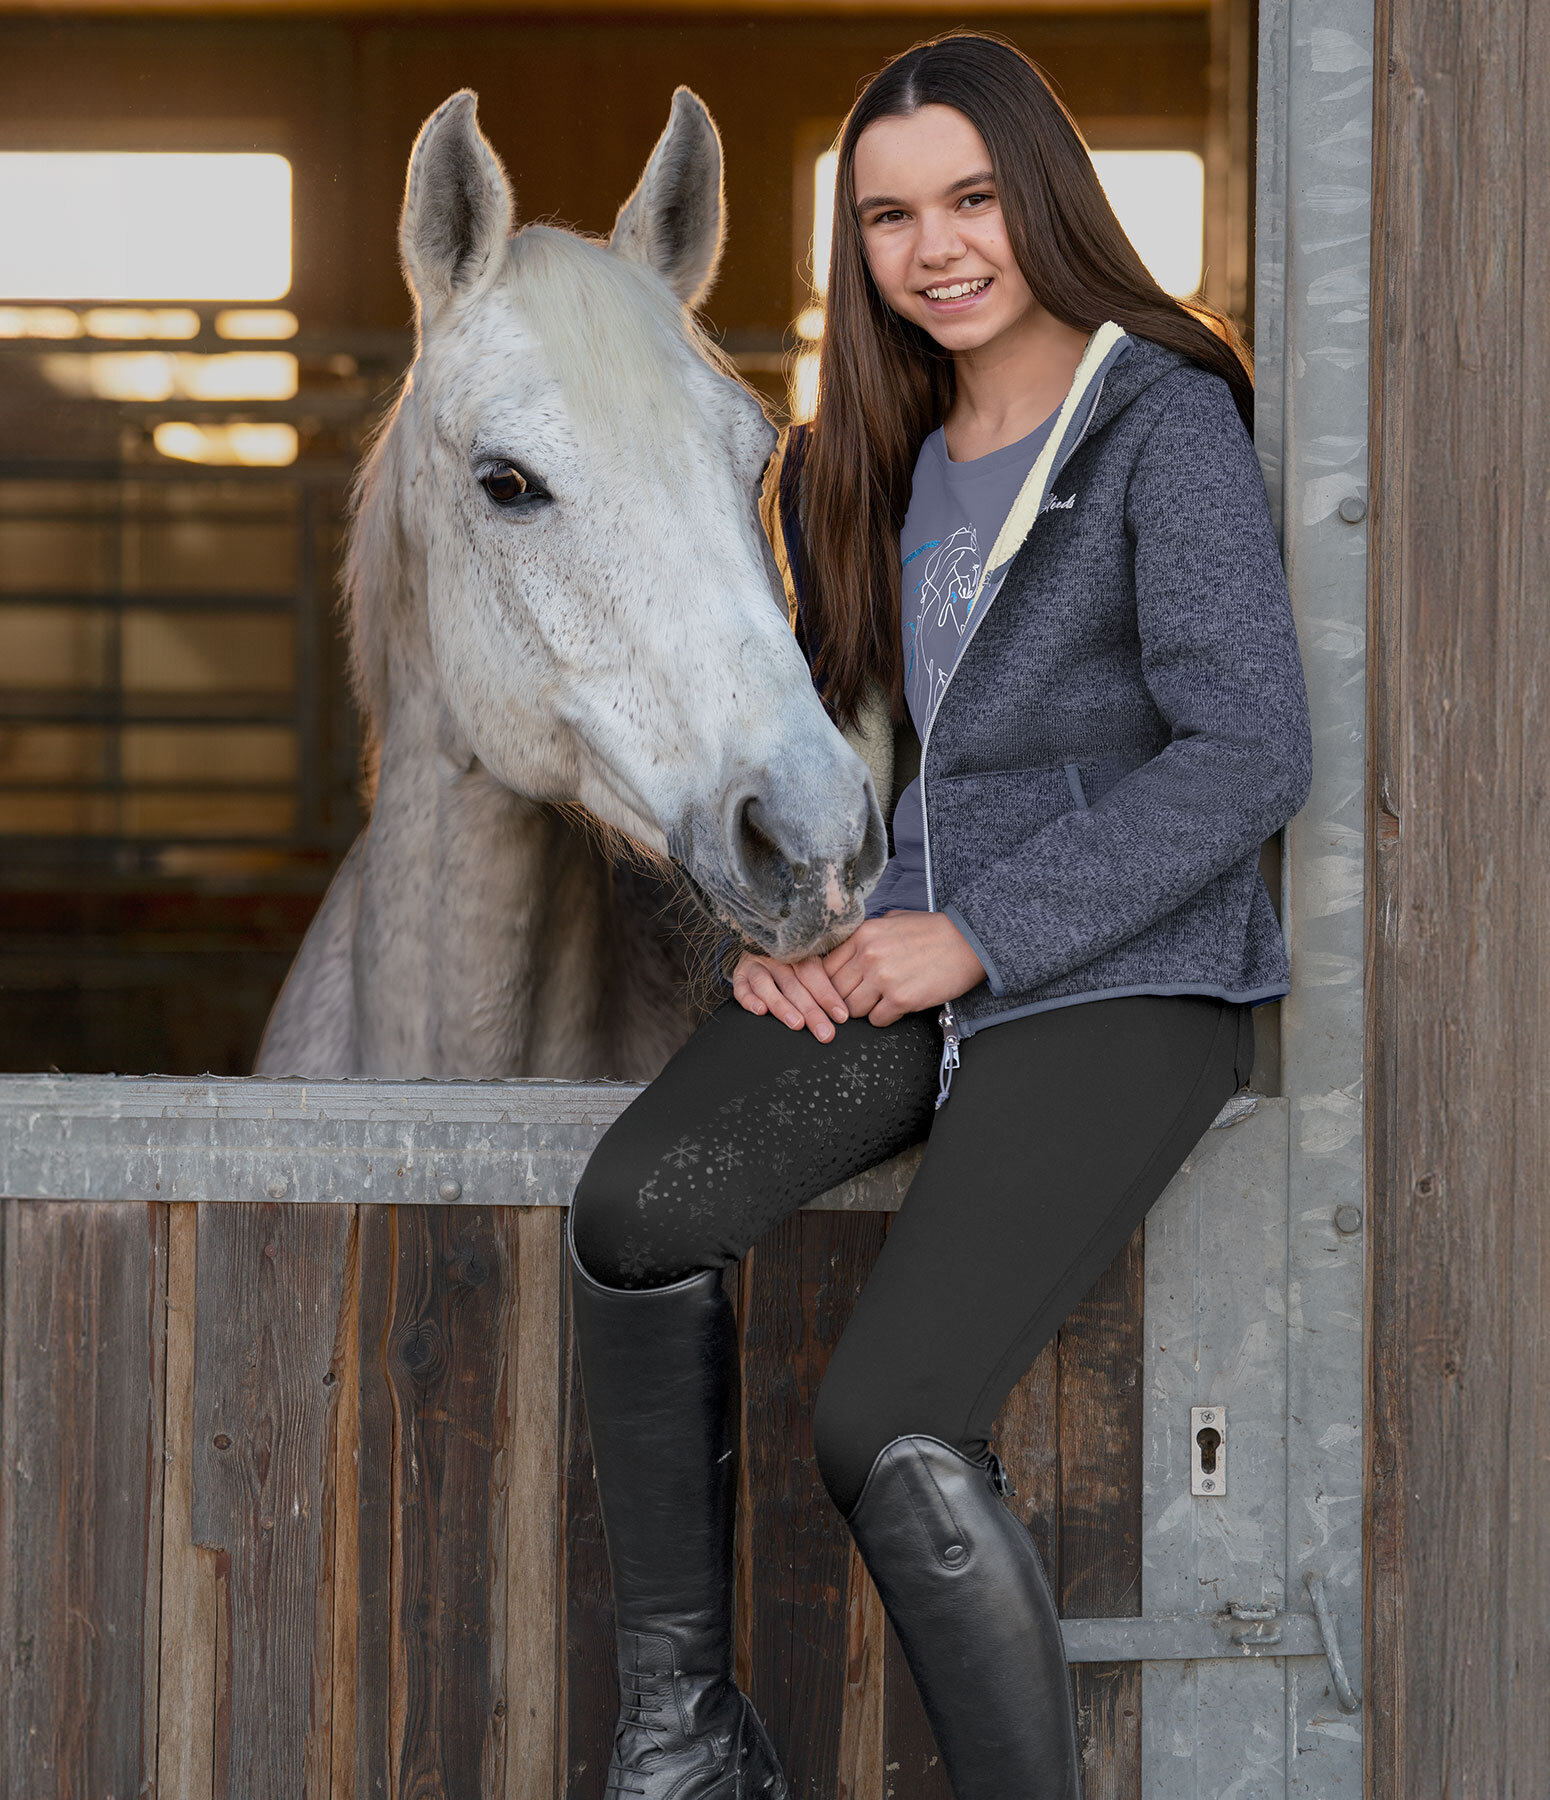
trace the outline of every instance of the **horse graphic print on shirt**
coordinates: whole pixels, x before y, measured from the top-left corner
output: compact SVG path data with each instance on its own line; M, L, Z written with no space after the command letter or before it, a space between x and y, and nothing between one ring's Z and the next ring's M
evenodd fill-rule
M968 625L981 575L982 557L975 523L971 520L957 527L946 538L929 541L906 558L905 593L910 594L909 564L920 562L920 573L913 592L913 604L905 611L906 695L913 720L928 719L945 689Z

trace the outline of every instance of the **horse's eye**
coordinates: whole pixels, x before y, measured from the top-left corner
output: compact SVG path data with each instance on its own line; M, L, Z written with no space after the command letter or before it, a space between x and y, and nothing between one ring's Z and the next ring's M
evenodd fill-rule
M482 485L491 499L501 505L512 505L527 496L530 490L528 481L519 470L509 463L497 465L483 476Z

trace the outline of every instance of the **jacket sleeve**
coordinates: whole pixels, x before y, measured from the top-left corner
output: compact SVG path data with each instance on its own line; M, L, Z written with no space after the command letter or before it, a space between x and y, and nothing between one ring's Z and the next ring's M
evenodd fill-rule
M1124 525L1131 540L1143 680L1171 732L1171 742L1083 809L1069 810L982 867L944 908L980 951L993 993L1027 990L1059 977L1151 925L1260 845L1304 805L1311 788L1312 742L1304 675L1287 587L1256 454L1224 380L1193 368L1172 379L1166 408L1144 441L1130 475Z

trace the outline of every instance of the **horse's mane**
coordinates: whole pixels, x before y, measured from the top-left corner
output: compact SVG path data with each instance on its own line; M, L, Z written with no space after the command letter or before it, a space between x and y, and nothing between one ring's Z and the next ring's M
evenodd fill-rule
M656 272L608 249L606 240L548 225L529 224L512 236L500 285L522 305L569 400L578 430L606 438L628 418L630 441L637 446L681 435L694 401L663 347L682 342L730 379L741 380L733 364L683 308ZM387 711L392 643L414 620L419 576L402 512L406 457L412 446L415 406L413 365L371 440L352 486L343 580L354 687L366 724L368 771Z

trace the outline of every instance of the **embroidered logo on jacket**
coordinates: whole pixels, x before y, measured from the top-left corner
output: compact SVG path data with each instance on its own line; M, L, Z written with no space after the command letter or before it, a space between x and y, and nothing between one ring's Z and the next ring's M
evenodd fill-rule
M1044 513L1054 510L1070 510L1074 508L1076 496L1075 491L1063 501L1055 499L1052 494L1048 497L1041 508L1038 516L1042 517Z

